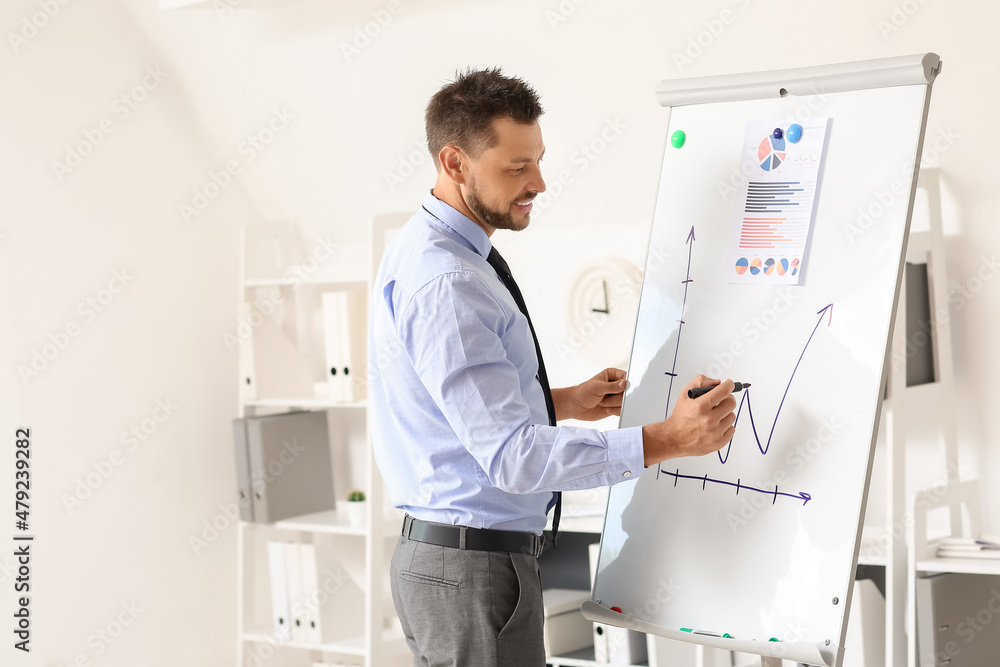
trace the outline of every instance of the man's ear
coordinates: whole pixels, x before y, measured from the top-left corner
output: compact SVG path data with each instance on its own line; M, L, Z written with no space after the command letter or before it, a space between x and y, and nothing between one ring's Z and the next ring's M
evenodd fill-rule
M439 161L442 169L449 179L458 185L462 185L466 184L468 176L467 164L468 156L457 147L453 145L447 145L441 148L439 155Z

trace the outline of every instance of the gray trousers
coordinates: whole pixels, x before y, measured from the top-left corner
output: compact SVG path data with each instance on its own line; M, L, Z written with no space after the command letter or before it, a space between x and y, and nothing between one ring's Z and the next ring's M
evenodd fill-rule
M543 609L539 571L536 558L532 554L463 550L413 541L400 536L392 558L390 576L393 599L408 645L413 653L415 667L542 667L546 664L543 640Z

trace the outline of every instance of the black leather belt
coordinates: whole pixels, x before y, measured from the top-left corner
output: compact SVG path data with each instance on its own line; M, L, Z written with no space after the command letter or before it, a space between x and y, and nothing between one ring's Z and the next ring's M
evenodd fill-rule
M448 525L428 522L417 519L407 514L403 520L402 535L412 540L446 547L469 550L511 552L531 554L537 557L541 555L544 545L543 538L527 532L509 531L490 529L480 529L462 526Z

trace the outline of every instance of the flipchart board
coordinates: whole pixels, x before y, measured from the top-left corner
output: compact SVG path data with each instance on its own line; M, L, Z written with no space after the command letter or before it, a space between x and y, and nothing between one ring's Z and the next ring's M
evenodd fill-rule
M676 639L817 665L840 665L884 385L884 379L930 93L941 62L935 54L764 73L662 82L657 91L661 105L672 107L620 426L638 426L663 419L675 407L681 388L698 374L752 383L736 396L739 407L734 438L717 454L666 461L611 489L592 601L582 607L588 618Z

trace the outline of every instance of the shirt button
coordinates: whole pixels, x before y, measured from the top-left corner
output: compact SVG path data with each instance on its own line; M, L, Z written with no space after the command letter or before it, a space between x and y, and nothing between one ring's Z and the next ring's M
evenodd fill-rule
M629 471L625 471L623 475L626 478L630 478L631 476L631 472Z

